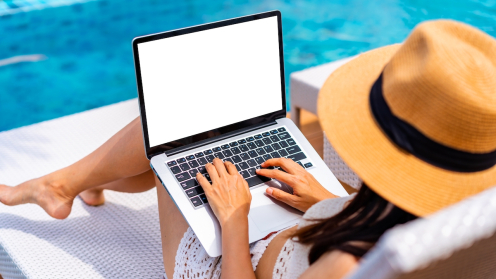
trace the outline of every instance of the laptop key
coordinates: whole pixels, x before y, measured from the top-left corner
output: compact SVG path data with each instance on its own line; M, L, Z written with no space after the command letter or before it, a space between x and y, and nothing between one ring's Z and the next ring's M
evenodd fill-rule
M263 142L264 141L258 140L256 142L255 140L255 145L256 143L257 147L261 147L265 145Z
M177 166L173 166L175 167L170 168L174 175L175 174L180 173L181 171L181 169Z
M189 165L185 163L183 164L181 164L180 167L182 170L182 171L186 171L190 169Z
M276 130L271 130L270 133L272 134L276 134L279 132Z
M237 147L233 148L231 150L232 153L236 155L236 154L240 154L241 152L241 150Z
M260 176L256 176L252 177L245 180L248 182L249 187L252 187L260 184L266 182L270 181L271 179L266 177Z
M210 164L212 162L215 157L213 156L215 155L208 155L207 157L206 155L206 159Z
M288 134L290 133L285 132L284 133L280 133L279 136L280 139L283 140L291 138L292 137Z
M283 149L278 151L282 158L283 157L287 157L285 156L289 155L286 150Z
M237 143L239 142L232 142L228 144L232 147L234 147L240 145Z
M271 136L270 138L273 142L277 142L281 140L276 136L274 135L275 136Z
M258 153L254 150L250 150L248 153L251 158L256 158L258 155Z
M253 137L256 139L261 139L262 137L262 135L260 134L256 135Z
M184 181L180 183L180 184L184 190L186 190L199 185L197 181L195 179L191 179L191 180Z
M266 145L267 143L267 145L272 143L273 142L269 139L271 138L263 138L262 140Z
M195 177L198 172L199 171L195 168L188 171L188 173L192 176L190 177Z
M221 148L219 147L215 147L211 149L215 152L220 152L221 150Z
M253 167L257 165L256 161L253 159L251 159L247 161L248 165L251 167Z
M233 158L227 158L223 160L225 161L224 162L228 161L232 163L233 163L235 162L231 159Z
M202 152L198 152L200 153L195 153L195 157L198 158L205 156L204 155L204 153Z
M207 172L205 175L204 173L204 177L208 180L207 181L211 182L211 179L209 174Z
M186 158L189 162L190 161L195 159L195 156L193 155L190 155L186 156Z
M289 145L286 141L282 141L279 143L282 148L285 148L289 146Z
M229 144L224 144L226 145L222 145L221 148L225 150L225 149L229 149L230 148Z
M206 166L202 166L198 168L198 171L202 174L208 173L207 172L207 171L205 167Z
M297 143L292 139L288 139L287 141L289 144L290 145L294 145Z
M305 168L303 164L299 161L297 162L301 167Z
M242 162L238 164L240 165L239 166L244 170L249 168L249 166L246 162Z
M273 152L274 151L272 147L270 146L265 146L264 148L267 153Z
M251 142L255 140L255 138L254 137L250 137L246 139L248 142Z
M198 161L200 165L204 165L208 163L206 158L202 157L197 160Z
M204 204L208 203L208 200L205 194L202 194L199 196L202 201Z
M286 131L286 129L282 127L280 128L278 128L279 133L280 132L282 132Z
M195 168L199 167L199 163L195 160L191 161L188 163L191 168Z
M225 150L222 152L224 156L229 157L233 156L233 153L229 150Z
M247 170L249 171L247 172L251 175L249 176L255 176L256 174L256 169L255 168L251 168Z
M259 155L262 155L266 153L263 148L259 148L257 149L256 150Z
M245 152L249 150L249 148L245 145L240 145L239 148L242 152Z
M234 161L232 162L238 163L242 161L242 159L238 156L236 155L230 158Z
M256 159L255 157L255 161L256 161L258 165L260 165L266 161L261 157L257 157Z
M293 154L297 152L299 152L302 150L298 147L300 146L290 146L292 147L286 148L286 150L289 154Z
M271 145L274 150L278 150L282 148L281 147L278 143L274 143Z
M266 137L270 136L270 132L266 132L262 133L263 138L264 137Z
M246 140L245 139L240 139L242 140L238 140L239 145L240 144L242 144L246 143Z
M302 152L294 154L288 156L287 158L291 159L296 162L297 161L303 160L303 159L307 158L305 154Z
M235 165L238 172L242 170L241 169L237 163L236 165Z
M219 152L215 153L214 154L215 158L224 159L225 158L223 154Z
M202 187L200 186L192 188L191 188L187 190L186 189L186 194L190 197L196 196L200 194L203 194L204 192Z
M262 156L264 160L268 160L272 158L269 154L266 154Z
M251 149L255 149L258 147L252 142L248 143L247 146Z
M185 163L186 161L186 159L184 158L180 158L176 160L178 162L176 163L182 164L180 163Z
M311 162L306 163L304 164L305 168L309 168L314 166L313 165Z
M214 154L213 153L213 151L209 149L210 150L206 150L202 152L206 155Z
M201 206L202 204L202 202L200 198L199 197L195 197L190 199L192 203L195 207Z
M185 180L189 179L192 177L188 174L190 173L185 172L175 175L176 179L180 182L181 182Z
M176 161L171 161L166 164L171 167L177 165Z
M280 158L281 157L278 152L273 152L269 154L273 157L271 158Z
M250 177L250 173L249 175L248 171L244 170L239 173L244 177L242 178L246 178L245 179Z
M250 158L250 157L247 153L244 153L240 154L240 157L244 160L249 160Z

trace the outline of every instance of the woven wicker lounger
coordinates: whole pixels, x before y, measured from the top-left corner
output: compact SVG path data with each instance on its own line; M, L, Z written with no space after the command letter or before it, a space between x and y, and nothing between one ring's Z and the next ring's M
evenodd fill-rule
M34 205L25 205L14 207L0 206L0 273L5 279L12 278L161 278L163 269L157 204L155 189L139 194L106 193L107 203L100 207L87 207L78 197L75 201L72 213L66 221L55 220L50 217L40 208ZM136 99L53 120L17 129L0 133L0 183L15 185L28 179L38 177L73 163L94 150L138 115L138 105Z

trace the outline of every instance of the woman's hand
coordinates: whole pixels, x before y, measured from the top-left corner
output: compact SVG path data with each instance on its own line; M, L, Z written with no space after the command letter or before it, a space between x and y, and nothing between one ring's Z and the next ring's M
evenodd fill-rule
M267 188L266 193L272 197L289 205L303 212L318 202L326 199L339 197L328 191L307 171L291 159L283 158L278 158L274 159L269 159L261 165L264 168L275 166L281 167L284 171L273 169L258 169L256 174L268 177L273 178L285 183L294 189L292 195L281 190L271 187Z
M231 163L227 161L225 163L221 160L217 158L213 160L213 164L209 163L205 166L208 172L212 181L211 185L202 174L197 173L197 180L203 188L207 197L209 203L214 213L218 219L222 228L230 220L246 220L249 212L252 197L249 188L248 184L238 172L235 166Z

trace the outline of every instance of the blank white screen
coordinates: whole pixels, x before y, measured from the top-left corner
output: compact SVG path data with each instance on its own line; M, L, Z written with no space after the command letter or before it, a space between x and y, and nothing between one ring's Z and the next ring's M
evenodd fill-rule
M281 83L277 16L159 40L138 44L138 49L150 147L152 147L276 111L282 109Z

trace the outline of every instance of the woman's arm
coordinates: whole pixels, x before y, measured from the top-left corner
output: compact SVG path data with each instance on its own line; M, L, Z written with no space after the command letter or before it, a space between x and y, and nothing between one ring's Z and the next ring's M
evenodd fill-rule
M209 183L205 177L199 173L197 175L197 180L203 188L207 197L209 203L221 226L222 234L222 251L223 255L222 272L222 278L240 278L255 279L255 274L251 262L251 258L249 249L248 222L248 214L250 209L251 195L247 182L243 178L232 163L228 162L223 163L220 159L216 158L212 164L207 164L206 167L213 183Z

